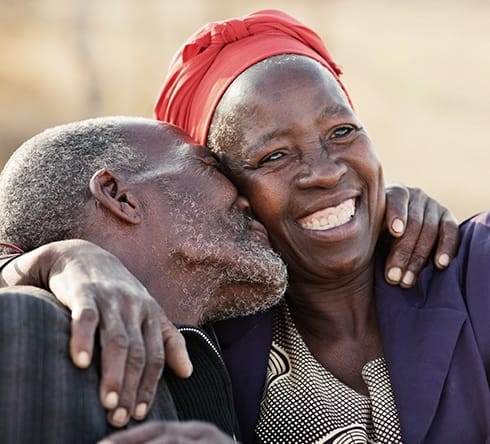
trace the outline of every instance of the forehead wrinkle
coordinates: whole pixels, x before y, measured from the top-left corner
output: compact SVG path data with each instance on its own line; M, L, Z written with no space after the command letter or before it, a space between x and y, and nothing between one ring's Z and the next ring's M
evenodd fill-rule
M134 178L133 182L141 182L150 181L156 179L162 179L169 178L178 174L182 173L182 171L188 167L189 159L193 153L185 150L185 144L177 145L174 150L165 152L162 153L161 158L152 160L146 157L146 168L133 176Z

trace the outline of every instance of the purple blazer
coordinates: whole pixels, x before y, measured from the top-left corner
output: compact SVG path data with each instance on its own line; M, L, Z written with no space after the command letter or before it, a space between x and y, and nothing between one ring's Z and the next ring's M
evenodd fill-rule
M401 426L402 437L405 444L426 443L490 443L490 213L485 213L467 221L460 226L461 242L457 256L446 271L441 272L431 264L427 265L419 277L417 286L411 289L404 289L387 284L383 277L386 252L382 246L377 252L376 283L377 308L385 359L387 363ZM243 443L254 443L254 429L258 416L272 335L273 310L264 313L219 323L216 329L232 381L236 408L240 423Z

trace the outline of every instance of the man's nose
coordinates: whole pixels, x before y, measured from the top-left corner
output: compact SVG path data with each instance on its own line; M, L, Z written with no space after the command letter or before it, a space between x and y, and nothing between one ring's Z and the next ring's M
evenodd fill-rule
M304 164L304 168L297 182L299 188L307 188L316 187L331 188L337 185L347 171L347 167L345 163L337 160L324 153L320 156L319 156L314 159L310 159Z
M244 214L247 215L251 215L251 208L249 200L245 197L240 195L238 195L235 202L236 207Z

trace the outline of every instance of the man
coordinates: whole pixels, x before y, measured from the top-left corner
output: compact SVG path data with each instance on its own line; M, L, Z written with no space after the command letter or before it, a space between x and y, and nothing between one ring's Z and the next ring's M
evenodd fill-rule
M0 178L0 203L3 213L0 223L0 238L15 244L27 251L51 242L75 238L84 240L67 241L71 248L95 250L88 240L118 257L124 266L144 285L175 323L193 325L226 317L248 314L271 306L282 296L286 283L286 270L281 260L270 250L265 231L259 223L246 216L248 202L237 195L235 187L218 171L215 161L208 151L191 144L190 139L176 127L145 119L121 117L94 119L50 129L26 142L9 161ZM98 352L87 371L77 369L68 360L69 316L41 290L20 289L5 291L0 300L2 318L0 322L2 362L0 366L0 381L3 442L91 442L106 435L105 415L98 401L97 389L100 357ZM195 369L189 380L179 380L169 372L159 385L155 404L148 417L155 419L195 419L213 422L230 435L237 432L230 386L222 360L212 340L200 328L183 328ZM145 399L120 399L110 418L114 425L125 425L131 414L138 419L146 415L153 393ZM59 263L50 264L50 275L37 278L47 288L56 287L56 268L66 268L62 255ZM126 372L124 384L145 384L141 372ZM144 362L144 350L137 346L132 359ZM110 325L105 325L106 330L101 330L101 348L105 348ZM155 318L142 320L142 331L149 330ZM27 281L32 283L36 269L31 267ZM22 273L23 263L19 259L16 273ZM117 324L108 316L102 324ZM167 389L174 395L172 402Z

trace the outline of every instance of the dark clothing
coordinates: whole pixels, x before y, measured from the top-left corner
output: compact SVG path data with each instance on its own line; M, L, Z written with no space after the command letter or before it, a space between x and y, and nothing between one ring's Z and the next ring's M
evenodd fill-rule
M14 289L5 289L0 292L0 419L1 441L7 443L93 443L105 435L106 428L105 413L99 401L98 388L98 374L94 364L85 370L78 369L69 360L68 351L70 324L69 315L47 299L28 295L27 291L23 294L16 293ZM32 288L32 294L46 293Z
M175 376L168 367L164 373L164 378L174 400L177 414L180 420L187 420L191 419L209 422L214 424L224 432L231 436L239 436L237 419L234 410L234 403L231 384L224 362L217 347L208 335L201 329L194 327L180 327L179 329L184 335L187 347L194 369L192 376L186 380ZM163 398L159 395L157 399Z
M400 421L404 444L425 443L490 443L490 212L463 223L460 229L461 243L457 256L447 271L441 272L431 264L427 265L418 279L417 285L411 289L404 289L387 284L384 278L384 264L387 253L381 246L377 253L376 278L376 296L379 322L385 359L387 363ZM215 326L231 378L244 443L252 443L257 420L272 337L272 311L234 321L227 321Z
M238 418L242 443L254 443L254 429L259 417L259 409L266 375L268 359L273 336L273 309L250 316L218 322L214 326L231 379L235 403L235 410Z
M93 443L115 430L106 423L106 414L99 401L99 348L95 349L93 362L88 369L77 369L69 359L70 317L67 311L59 306L49 293L29 287L16 287L0 290L0 442L8 444L39 443L59 444L72 443ZM231 436L238 434L229 379L223 361L210 340L202 330L192 327L183 331L195 372L189 379L183 380L173 375L170 370L166 370L159 384L156 399L147 419L187 420L193 419L211 422ZM138 423L132 420L130 426Z

